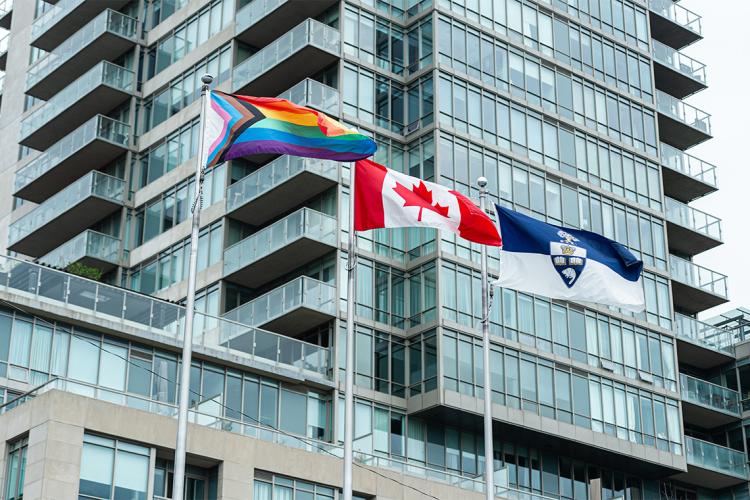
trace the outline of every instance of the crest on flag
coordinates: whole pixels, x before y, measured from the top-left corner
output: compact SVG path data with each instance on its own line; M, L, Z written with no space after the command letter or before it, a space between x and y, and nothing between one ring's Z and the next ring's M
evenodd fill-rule
M559 242L553 241L550 242L550 256L554 267L560 277L568 288L572 288L580 277L585 267L587 253L586 249L577 245L580 240L564 230L560 230L556 233L560 238Z

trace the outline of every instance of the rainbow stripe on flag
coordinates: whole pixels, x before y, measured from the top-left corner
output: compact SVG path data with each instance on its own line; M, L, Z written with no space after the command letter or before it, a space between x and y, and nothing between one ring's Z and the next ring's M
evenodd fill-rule
M204 156L207 168L235 158L256 154L282 154L339 161L354 161L372 156L377 147L373 140L317 111L291 103L287 99L244 96L229 94L211 90L204 130Z

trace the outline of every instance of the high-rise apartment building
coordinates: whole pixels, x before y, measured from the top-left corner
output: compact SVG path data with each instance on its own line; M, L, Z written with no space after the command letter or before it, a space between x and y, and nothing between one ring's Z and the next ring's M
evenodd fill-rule
M682 100L706 87L705 67L679 50L701 39L701 17L667 0L6 0L0 2L0 25L10 32L0 43L0 67L5 73L0 111L0 242L9 255L0 257L0 422L0 499L170 499L176 402L194 171L199 133L200 75L211 73L219 90L251 95L278 96L321 110L374 136L379 146L375 160L397 170L447 185L476 199L476 177L488 177L491 200L560 225L592 230L626 244L643 262L647 311L640 315L496 289L491 309L494 458L500 499L748 499L747 440L740 394L750 391L749 313L741 310L706 324L695 315L727 301L726 277L692 262L694 256L722 243L720 220L690 207L689 202L716 190L715 168L684 151L711 137L709 116ZM207 173L201 220L195 357L190 370L192 403L186 499L331 499L340 495L343 427L343 366L350 164L270 156L231 161ZM355 490L364 499L481 498L483 467L479 248L449 234L407 228L358 234L355 366ZM491 251L490 268L498 273L497 252Z

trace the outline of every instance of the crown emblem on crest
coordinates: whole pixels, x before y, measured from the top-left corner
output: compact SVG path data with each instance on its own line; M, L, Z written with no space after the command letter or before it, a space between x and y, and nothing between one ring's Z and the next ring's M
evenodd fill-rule
M575 248L571 246L562 246L561 248L563 256L564 255L573 255L575 252Z

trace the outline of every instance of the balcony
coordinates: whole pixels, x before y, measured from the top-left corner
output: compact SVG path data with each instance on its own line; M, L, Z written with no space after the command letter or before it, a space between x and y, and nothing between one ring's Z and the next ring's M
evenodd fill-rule
M94 117L56 143L21 169L16 172L14 191L15 196L38 203L42 202L86 173L106 165L127 151L130 137L130 128L127 124L102 115Z
M692 256L703 252L722 244L722 232L720 219L690 206L669 198L665 198L665 211L667 223L667 231L670 249L681 255Z
M672 289L675 309L691 314L695 314L724 303L728 302L727 285L727 277L721 274L674 255L670 255L670 272L672 279Z
M74 263L79 263L96 268L105 273L118 266L121 239L91 230L87 230L80 234L44 256L38 259L40 263L63 269Z
M330 116L339 116L339 92L335 89L310 78L306 78L283 93L278 95L277 97L286 99L296 104L318 110Z
M6 256L0 256L0 296L16 303L23 300L28 310L69 321L72 312L84 321L87 316L99 327L107 323L121 335L128 331L136 337L151 338L155 335L163 337L157 341L180 347L185 315L184 307L146 295L75 276L34 263L22 261ZM332 367L329 349L232 322L225 319L197 313L194 340L197 352L216 357L222 357L258 372L282 374L292 380L316 380L321 387L328 387ZM254 342L246 352L220 345L219 339L235 337L241 333L253 336Z
M660 140L681 150L687 149L711 138L711 132L710 115L664 92L656 90L656 100L658 115Z
M7 30L10 30L11 26L12 17L14 0L2 0L0 3L0 28Z
M672 477L674 479L695 485L711 489L719 489L745 483L748 479L746 457L744 453L725 447L691 437L685 436L686 443L688 471Z
M74 130L87 120L99 113L107 113L130 98L134 92L135 74L129 70L103 60L57 94L40 108L33 112L21 122L21 144L39 150L45 150L54 143Z
M651 32L652 37L672 47L679 49L692 43L702 38L701 17L672 0L649 0Z
M730 331L699 321L692 317L677 313L674 320L676 345L680 362L706 371L734 360L734 338Z
M129 0L98 0L93 2L84 0L60 0L50 9L33 21L31 35L31 44L46 51L50 51L65 41L79 29L107 8L117 10L127 4Z
M107 8L96 17L57 47L28 70L26 85L26 94L47 100L68 85L99 61L116 59L136 44L136 34L138 20Z
M661 165L667 168L661 169L664 182L664 192L666 196L676 199L684 203L688 202L711 193L717 190L716 167L695 157L666 144L661 142Z
M235 93L254 95L275 95L303 79L324 69L337 61L341 52L339 31L312 19L307 19L235 67L232 80Z
M339 164L331 161L296 157L283 155L228 187L226 195L227 213L230 217L252 225L258 226L288 210L300 205L305 201L337 184L338 178Z
M302 208L226 249L224 253L224 269L225 279L249 288L256 288L322 256L336 248L337 242L337 222L335 218L308 208Z
M684 421L708 429L731 423L741 418L740 396L738 392L685 374L680 374L680 388Z
M336 314L337 295L335 285L322 282L306 276L301 276L273 290L226 313L223 317L235 322L262 328L288 336L293 337L326 323L335 318ZM237 343L242 341L239 337L235 337L230 340Z
M41 257L70 239L70 234L77 234L121 208L123 204L125 189L125 182L118 178L94 171L89 173L50 198L10 225L8 240L10 250L34 257Z
M7 60L9 44L10 32L0 39L0 71L6 71Z
M279 37L299 23L308 18L314 18L330 7L336 4L338 0L306 0L302 1L288 0L254 0L238 11L235 20L235 37L241 41L255 47L262 47Z
M654 69L656 87L679 99L683 99L707 87L705 65L656 40L652 40L652 55L655 62Z

